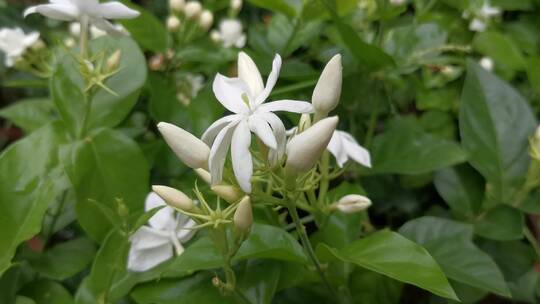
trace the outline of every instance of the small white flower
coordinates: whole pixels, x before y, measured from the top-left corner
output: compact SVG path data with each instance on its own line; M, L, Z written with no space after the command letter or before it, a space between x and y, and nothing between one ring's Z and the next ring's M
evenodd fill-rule
M501 14L501 10L500 8L491 6L490 2L489 1L485 1L479 11L478 14L480 17L489 18L497 16Z
M116 19L130 19L138 17L141 14L135 10L129 8L120 2L114 1L101 3L97 0L50 0L50 4L46 4L38 5L27 8L24 12L24 17L34 13L39 13L49 18L64 21L77 21L86 20L101 30L111 33L119 33L118 28L112 24L107 20Z
M486 22L485 22L478 18L472 18L474 19L470 21L469 28L471 31L482 32L486 30L487 26Z
M204 88L204 76L200 74L192 74L190 73L185 76L186 79L189 84L191 89L190 94L191 92L191 97L193 98L197 97L198 93Z
M212 144L209 160L209 167L212 179L212 184L218 184L222 179L222 174L226 156L230 146L234 172L238 182L243 191L247 193L251 192L251 178L253 171L252 158L249 149L251 142L251 132L255 133L267 147L271 149L271 158L275 160L280 159L284 153L286 140L285 129L282 122L274 112L279 111L286 111L296 113L308 113L313 111L313 106L307 102L291 100L282 100L264 103L270 94L277 81L281 65L281 57L277 54L273 61L272 69L265 86L260 73L254 62L247 54L240 52L238 58L238 78L229 78L217 73L213 85L213 90L216 97L223 106L234 114L223 117L212 124L203 134L202 139L208 145Z
M0 50L5 53L5 65L8 67L12 67L17 59L19 59L25 52L31 46L38 41L40 34L37 32L32 32L26 35L21 28L2 28L0 31Z
M492 59L489 57L482 57L479 62L480 66L486 70L488 71L492 71L494 67L494 63Z
M364 210L368 208L372 203L370 199L362 195L355 194L351 194L343 197L334 205L339 211L346 213L356 213Z
M152 192L146 197L145 210L147 211L160 206L165 206L154 215L149 221L148 226L144 226L138 229L130 238L131 248L130 246L128 261L128 268L130 271L141 272L148 270L173 257L175 251L178 256L185 250L181 244L190 240L195 232L192 228L197 224L188 217L179 213L177 215L173 208L169 207L156 193Z
M214 41L218 40L221 41L222 45L227 48L234 46L237 48L243 48L246 43L246 36L243 31L242 23L237 19L225 19L220 22L219 27L219 32L213 32L212 36L211 36ZM215 34L215 33L219 33L219 36Z
M352 135L343 131L335 130L327 148L330 153L334 156L339 167L343 167L344 164L350 159L351 159L358 163L367 167L371 167L371 160L369 151L363 147L359 145Z

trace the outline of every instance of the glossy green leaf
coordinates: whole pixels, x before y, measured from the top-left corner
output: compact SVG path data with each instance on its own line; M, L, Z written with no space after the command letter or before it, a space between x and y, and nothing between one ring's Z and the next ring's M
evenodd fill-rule
M251 303L256 304L270 304L277 289L278 284L282 268L278 262L274 261L267 261L253 260L255 261L248 262L246 266L242 271L238 273L238 287L240 290Z
M521 52L513 40L509 37L499 32L493 31L487 31L478 34L475 38L473 43L475 48L481 53L492 58L494 60L496 68L511 70L522 70L525 66L525 60Z
M504 205L500 205L495 207L481 215L475 223L475 232L482 236L490 239L504 241L511 240L515 240L523 238L524 216L520 211L509 206Z
M0 275L7 269L18 245L22 242L29 239L40 231L42 219L49 204L56 197L57 193L54 182L62 172L57 171L58 159L57 152L58 146L66 140L62 135L58 125L47 125L25 138L8 147L0 156L0 209L0 229L2 233L0 240Z
M167 47L167 40L168 38L166 29L162 22L151 13L140 6L127 1L124 1L127 6L138 11L140 14L137 18L121 20L121 24L126 28L135 41L145 49L154 52L165 52Z
M75 303L72 296L66 288L57 282L45 280L39 280L29 284L25 286L21 292L21 294L36 301L36 303L41 304L73 304Z
M538 93L540 93L540 57L532 57L527 60L527 74L528 78L533 90Z
M380 173L419 174L429 172L466 161L466 155L457 143L436 137L428 133L424 132L412 118L407 117L405 118L398 118L390 122L387 131L375 138L371 152L373 159L373 172Z
M149 169L145 158L137 144L130 138L117 131L106 129L102 129L95 134L82 141L76 142L64 150L65 169L74 187L77 199L76 210L79 223L94 240L101 241L113 226L91 200L107 205L116 210L116 200L122 200L128 208L130 213L141 211L143 207L143 202L148 190Z
M366 303L389 304L396 304L400 303L403 286L403 284L386 276L364 269L358 268L351 274L350 281L350 285L351 297L354 299L355 303Z
M291 1L279 0L248 0L252 5L258 6L262 8L268 9L273 11L282 13L290 17L294 17L297 13L297 9L298 9Z
M37 272L45 277L61 281L71 277L86 268L93 259L96 251L94 244L88 238L77 238L57 245L47 250L40 255L29 260L30 264Z
M459 119L459 124L463 147L468 154L470 163L492 184L495 197L500 201L508 201L513 191L523 183L529 160L527 152L528 146L528 137L533 133L536 126L536 120L526 100L508 84L486 71L474 62L469 61L467 67L467 75L462 95Z
M477 172L467 165L462 165L443 169L436 172L434 182L437 191L456 214L462 215L470 217L477 213L480 209L481 204L484 197L484 180Z
M469 225L445 219L433 217L422 217L408 222L400 228L400 233L412 240L424 246L441 266L446 275L455 281L504 296L509 297L510 293L506 284L503 276L497 265L487 254L482 251L472 242L473 228Z
M28 133L33 131L51 122L56 116L54 105L50 99L35 98L37 99L28 99L20 100L9 106L0 110L0 117L2 117L9 120L21 128Z
M322 260L332 260L336 259L351 263L385 275L397 280L414 285L427 290L437 295L451 299L458 300L446 277L440 267L427 251L421 246L413 242L394 232L387 230L382 230L362 239L353 242L349 245L339 250L334 249L322 244L317 247L317 253Z
M15 304L35 304L37 303L33 300L27 297L21 296L17 296L16 301L15 299Z

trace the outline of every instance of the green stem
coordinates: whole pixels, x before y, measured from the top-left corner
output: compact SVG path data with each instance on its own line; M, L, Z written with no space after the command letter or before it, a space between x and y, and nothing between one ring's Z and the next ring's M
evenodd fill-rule
M91 95L92 94L84 93L85 97L85 103L84 114L80 130L79 129L78 139L82 139L86 134L90 117L92 105L92 101L93 99Z
M88 17L84 16L83 15L80 21L80 51L82 59L87 59L88 57L88 50L89 30L89 21Z
M323 156L322 154L321 167L320 165L321 175L320 186L319 190L318 203L319 207L323 205L329 185L329 155L328 151L324 151Z

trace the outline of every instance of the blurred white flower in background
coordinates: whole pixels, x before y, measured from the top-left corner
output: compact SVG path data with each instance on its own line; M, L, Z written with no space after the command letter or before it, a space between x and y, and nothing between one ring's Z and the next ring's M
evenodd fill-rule
M494 64L493 60L489 57L482 57L479 62L480 66L486 70L489 71L493 71L494 65Z
M79 22L73 22L69 24L69 31L71 35L78 38L80 35L81 30L81 26ZM95 39L106 35L108 33L107 32L100 29L95 26L91 25L93 26L90 26L90 35L92 39ZM129 34L125 28L120 24L110 24L115 28L115 32L116 32L128 35Z
M266 146L279 155L284 154L286 141L285 128L282 122L274 112L279 111L286 111L296 113L308 113L313 112L313 106L307 102L291 100L282 100L264 103L270 94L277 81L281 66L281 57L277 54L273 60L272 69L265 86L260 73L254 62L247 54L240 52L238 58L238 78L230 78L217 73L213 85L213 90L217 99L225 108L233 113L214 122L203 134L202 139L207 145L212 145L209 160L209 167L213 185L219 183L222 179L223 168L229 147L231 147L231 151L233 170L237 180L243 191L247 193L251 193L251 179L253 171L252 157L249 149L251 142L251 132L255 133Z
M219 30L214 30L210 33L211 39L217 42L221 42L224 47L228 48L233 46L239 48L243 48L246 43L246 36L243 30L241 22L237 19L225 19L220 22L219 26Z
M5 65L8 67L12 67L19 58L22 57L26 50L37 42L38 42L40 34L37 32L30 32L29 34L25 34L21 28L2 28L0 31L0 50L5 53Z
M359 145L352 135L343 131L335 130L327 148L330 153L334 156L339 167L343 167L344 164L350 159L366 167L371 167L371 160L369 151L363 147Z
M489 23L491 19L501 14L501 9L497 7L491 6L490 2L486 0L483 3L481 7L472 8L464 11L462 17L466 19L472 18L469 24L469 29L472 31L482 32L486 30Z
M101 3L97 0L50 0L50 4L45 4L33 6L26 9L23 14L25 17L34 13L39 13L49 18L64 21L73 21L88 22L101 30L111 33L119 33L118 28L107 20L114 19L130 19L138 17L140 14L138 11L131 9L119 2L115 1Z
M145 212L157 207L163 206L148 222L149 226L143 226L136 231L130 238L131 248L130 246L128 261L128 269L131 271L142 272L148 270L169 259L175 255L179 255L185 250L181 244L190 240L195 232L192 228L197 224L184 214L178 213L172 208L167 205L163 199L153 192L149 192L145 202Z

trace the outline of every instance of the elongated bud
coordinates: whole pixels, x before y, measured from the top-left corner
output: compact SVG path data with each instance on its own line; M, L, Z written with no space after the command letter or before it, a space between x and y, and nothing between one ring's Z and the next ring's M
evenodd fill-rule
M311 127L311 118L310 114L302 114L298 124L298 133L300 133L306 130Z
M120 49L118 49L108 58L106 63L108 72L109 71L113 71L117 69L118 69L119 65L120 65L120 61L122 53Z
M245 239L250 230L253 223L253 217L252 208L249 196L245 196L239 203L233 217L233 221L235 229L235 232L243 237L240 238Z
M202 6L200 2L196 1L191 1L187 2L184 8L184 13L186 17L192 19L197 17L201 14L202 10Z
M199 169L195 169L196 174L206 183L209 184L211 184L211 175L208 171L201 168L197 168Z
M219 184L211 187L211 190L218 196L223 199L227 202L231 204L237 202L244 194L240 189L234 186L230 185Z
M213 16L212 12L208 11L209 10L204 10L201 14L199 18L199 23L201 27L207 30L208 29L212 26L213 20L214 19Z
M337 116L333 116L319 121L303 132L293 137L287 145L287 157L286 168L295 172L298 173L306 172L312 168L318 160L326 148L335 130L339 120Z
M341 55L337 54L326 65L314 89L312 97L312 103L319 117L324 117L337 106L341 95L342 79L342 68Z
M185 5L185 1L183 0L170 0L169 2L169 6L172 12L173 11L175 13L181 13Z
M236 10L236 12L240 10L242 6L242 2L244 1L240 0L231 0L231 7L235 12Z
M355 194L351 194L343 197L333 206L342 212L347 213L356 213L367 209L372 203L370 199L362 195Z
M166 23L168 31L173 33L178 31L180 27L181 23L179 18L173 15L172 15L168 17Z
M209 147L199 139L190 133L174 125L164 122L160 122L157 127L169 146L180 160L193 169L201 168L208 169L208 159L210 151Z
M194 211L196 207L191 199L186 195L182 192L176 189L170 187L158 185L152 186L152 190L159 196L169 205L174 208L182 210L189 212Z

